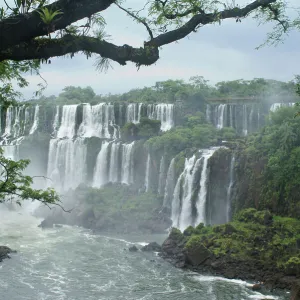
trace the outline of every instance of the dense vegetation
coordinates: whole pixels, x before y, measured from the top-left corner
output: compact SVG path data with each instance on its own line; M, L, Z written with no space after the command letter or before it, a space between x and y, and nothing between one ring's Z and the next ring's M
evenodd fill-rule
M236 211L244 207L255 207L258 209L269 209L275 213L281 215L299 217L300 209L300 184L298 178L300 178L300 118L295 117L298 107L285 107L270 115L269 124L256 134L249 136L244 145L240 145L239 152L239 162L237 178L238 183L237 188L237 197L234 206Z
M300 221L292 218L285 218L271 215L269 211L258 211L251 208L242 211L237 214L232 222L223 225L209 226L205 227L202 223L194 228L190 226L182 233L174 228L171 234L177 240L181 240L184 245L184 250L188 256L199 251L203 253L203 247L212 255L218 258L229 257L242 263L246 262L257 266L258 270L263 265L265 270L270 269L280 270L289 275L296 275L300 274L300 254L299 245L300 237L299 233L300 227Z
M134 89L128 92L118 95L108 94L110 95L96 95L91 87L84 88L71 86L65 87L61 93L56 97L55 95L48 97L43 96L32 103L38 102L44 105L48 105L54 103L58 105L69 104L89 103L94 104L101 102L114 102L165 103L173 103L177 100L182 101L186 108L190 108L192 112L194 108L202 109L204 105L204 100L214 99L243 98L262 98L267 100L269 98L295 97L295 89L300 78L297 75L294 80L288 82L259 78L255 78L251 80L245 80L241 79L237 80L219 82L215 85L209 84L209 80L207 80L201 76L193 76L187 83L183 80L169 80L156 82L154 86Z

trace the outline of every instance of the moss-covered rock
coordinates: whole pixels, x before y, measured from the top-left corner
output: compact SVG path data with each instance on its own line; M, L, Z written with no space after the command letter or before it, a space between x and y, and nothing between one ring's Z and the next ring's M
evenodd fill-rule
M183 234L177 229L173 229L169 237L165 243L168 245L168 253L172 253L178 264L178 256L185 267L197 268L202 271L205 270L216 272L227 277L233 278L254 279L268 282L273 286L286 287L290 288L292 283L300 273L300 220L289 218L274 216L268 211L258 211L254 209L247 209L240 212L233 221L227 224L211 226L206 226L199 224L196 228L188 227ZM175 255L172 251L171 245L176 247ZM161 256L169 258L167 254ZM184 257L180 257L181 253Z

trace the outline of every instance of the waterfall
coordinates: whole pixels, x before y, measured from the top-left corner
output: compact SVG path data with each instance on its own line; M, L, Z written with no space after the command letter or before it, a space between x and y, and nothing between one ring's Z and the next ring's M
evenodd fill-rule
M74 142L70 139L54 139L50 140L48 160L48 164L47 175L52 181L51 185L61 191L66 191L71 188L75 188L81 183L85 182L86 174L86 146L83 139L78 138Z
M109 182L111 182L115 183L119 181L118 177L119 171L119 155L120 143L113 143L111 147L110 163L109 172Z
M170 163L167 173L167 175L165 183L164 195L163 206L165 207L169 206L169 204L173 195L174 190L175 186L175 158L173 158Z
M195 156L193 156L188 162L186 173L184 177L184 181L182 187L182 195L181 204L182 202L181 212L179 216L179 226L180 230L184 230L186 228L190 225L192 225L192 204L193 188L195 184L195 176L201 164L201 159L197 159L195 163Z
M105 138L109 139L113 137L117 138L119 133L115 132L117 129L115 123L114 106L109 103L100 103L92 106L89 104L85 104L83 107L83 120L78 130L78 136L85 137L91 137L93 136L101 138ZM114 132L112 134L110 131L110 126Z
M226 218L226 222L229 222L230 220L231 201L232 193L232 189L234 182L234 171L235 157L236 156L232 155L230 166L229 183L229 185L227 191L226 208L226 213L227 211Z
M202 223L206 224L206 216L205 218L206 212L207 189L207 180L209 171L207 166L208 164L208 159L212 156L215 151L215 149L211 149L207 150L204 150L202 156L203 162L201 174L200 184L200 188L196 205L197 213L196 224Z
M243 105L243 118L242 116L243 120L243 134L245 137L248 133L248 121L247 106L245 105Z
M183 197L185 202L189 202L188 196L192 195L191 194L192 183L191 181L193 176L192 175L192 170L194 167L195 160L195 156L194 156L189 159L185 159L185 164L183 172L180 175L175 187L173 199L172 204L172 214L171 218L173 223L173 226L177 227L182 230L184 230L185 229L180 222L180 221L183 217L180 216L182 215ZM189 215L190 217L190 212L188 212L184 211L183 213ZM184 219L186 219L186 217L184 215Z
M56 111L53 123L53 131L52 135L55 136L57 135L57 132L59 128L59 106L56 106Z
M201 150L201 156L197 160L195 155L190 158L185 160L185 164L183 172L180 175L175 186L172 204L172 214L171 218L174 226L182 230L186 228L190 225L194 226L199 224L201 222L206 223L206 210L207 190L209 171L208 163L209 159L218 148L211 149ZM193 212L196 208L196 217ZM200 183L198 180L200 174Z
M109 182L108 173L108 166L109 148L110 142L104 141L102 144L101 149L97 157L93 180L93 187L98 188L102 187L104 185Z
M34 121L29 133L29 134L33 134L37 129L39 124L39 105L36 105L35 108L34 117Z
M150 175L150 171L151 161L150 154L148 153L146 166L145 181L145 192L148 192L149 191Z
M173 114L174 116L173 108L174 110L174 105L172 104L157 104L155 110L156 115L156 119L161 121L161 130L164 131L170 130L174 125L173 118L174 120Z
M122 147L122 165L121 182L125 184L129 184L133 183L134 178L133 175L133 150L134 142L133 142L129 144L123 144Z
M20 136L21 130L20 119L20 115L23 110L24 106L17 106L15 107L14 108L15 114L15 118L13 128L13 137L16 138Z
M126 122L131 122L135 124L139 123L140 121L141 115L142 103L131 103L133 104L128 104L127 109L126 118Z
M10 136L11 136L12 123L13 115L13 107L11 106L9 106L6 111L6 117L4 133L2 137L5 138L6 138Z
M272 112L276 112L275 111L282 107L290 107L295 105L296 104L291 102L289 103L273 103L270 108L271 113Z
M226 105L227 104L221 104L217 106L216 109L217 115L216 113L217 121L217 127L218 129L222 129L224 126L224 113Z
M165 160L163 155L160 161L159 175L158 182L158 191L157 189L158 195L163 195L164 190L164 186L163 183L164 185L165 173Z
M69 138L73 138L75 134L76 116L77 106L79 105L64 105L63 107L61 124L57 133L57 137L59 138L63 138L65 137Z

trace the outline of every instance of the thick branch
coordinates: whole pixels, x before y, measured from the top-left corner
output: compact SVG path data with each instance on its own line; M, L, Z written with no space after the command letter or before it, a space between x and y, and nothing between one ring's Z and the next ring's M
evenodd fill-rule
M23 42L27 42L33 38L46 35L49 33L49 29L42 21L39 15L35 10L33 12L25 14L21 14L14 17L6 18L0 21L0 52ZM64 13L55 19L50 31L52 32L56 30L63 29L73 23L86 17L89 17L93 14L107 9L116 0L58 0L53 3L45 7L53 11L60 10Z
M182 26L177 29L167 32L156 37L150 41L145 44L152 45L158 47L174 42L181 39L185 37L195 30L196 27L200 25L206 25L214 22L218 20L222 20L232 18L241 18L247 16L251 12L256 9L267 5L275 2L278 0L257 0L242 8L237 8L227 9L222 11L218 13L213 13L205 14L201 13L194 16L186 23Z
M124 66L128 60L139 65L150 65L156 62L159 57L158 49L153 47L148 46L144 48L134 48L128 45L118 46L108 42L91 37L67 35L60 39L52 39L42 38L34 40L30 42L19 45L0 53L0 61L9 60L19 61L37 59L47 59L53 57L66 55L82 51L99 54L103 57L108 58Z

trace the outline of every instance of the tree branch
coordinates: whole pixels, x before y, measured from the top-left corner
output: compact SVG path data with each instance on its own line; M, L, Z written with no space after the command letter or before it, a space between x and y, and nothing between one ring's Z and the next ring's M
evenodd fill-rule
M35 11L26 14L22 14L4 19L0 21L0 52L23 42L27 42L36 37L47 35L49 33L49 29L42 21L36 9ZM60 10L64 13L53 22L50 32L65 28L71 24L86 17L89 17L94 14L108 8L115 0L58 0L53 3L44 7L52 11Z
M139 65L150 65L156 62L159 57L158 49L153 47L135 48L127 45L117 46L104 40L100 40L96 38L84 36L77 36L67 35L59 39L53 39L41 38L33 40L30 42L19 45L0 53L0 61L9 60L19 61L37 59L47 59L51 57L62 56L68 54L73 54L77 52L82 51L99 54L103 57L110 59L117 62L121 65L125 65L128 60Z
M135 19L139 22L143 24L146 28L149 34L151 41L153 38L153 34L148 24L142 19L128 10L120 6L119 4L115 3L116 6L120 8L120 9L124 11L130 16Z
M230 9L226 9L220 12L216 13L211 13L205 14L201 13L194 16L186 23L182 26L176 29L157 36L152 40L146 43L146 45L151 45L155 47L159 47L176 41L181 39L185 37L192 32L193 32L198 25L206 25L210 23L213 23L218 20L222 20L232 18L241 18L247 16L251 12L256 9L267 5L275 2L278 0L257 0L242 8L238 8L238 7Z

